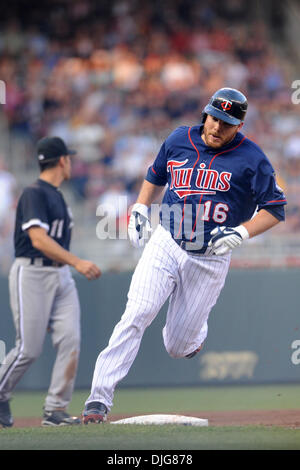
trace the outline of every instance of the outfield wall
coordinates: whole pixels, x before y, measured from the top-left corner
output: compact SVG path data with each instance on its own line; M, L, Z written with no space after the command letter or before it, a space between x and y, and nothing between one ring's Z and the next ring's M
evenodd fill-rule
M150 327L146 330L139 353L128 375L120 384L126 386L175 385L243 383L300 382L300 314L299 309L300 269L272 269L253 270L231 269L224 288L217 304L212 311L209 321L209 333L202 352L192 359L171 359L163 347L162 330L166 315L167 305L165 305ZM106 346L114 326L123 312L132 273L109 274L105 273L99 281L90 282L81 277L75 277L80 297L82 312L82 344L76 386L90 388L94 366L98 353ZM34 363L18 385L18 389L47 389L55 354L48 334L42 356ZM0 278L1 311L0 320L0 340L4 341L7 351L14 346L14 328L9 307L7 278Z

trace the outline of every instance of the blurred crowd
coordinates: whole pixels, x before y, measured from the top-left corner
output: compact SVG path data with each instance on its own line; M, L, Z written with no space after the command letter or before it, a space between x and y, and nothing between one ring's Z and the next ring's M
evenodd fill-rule
M229 0L222 2L215 0L173 0L140 2L132 0L108 1L81 0L32 2L31 8L26 8L26 2L14 2L3 9L0 33L0 78L6 82L6 101L2 118L6 123L11 142L20 142L18 155L6 155L9 169L9 158L17 159L24 172L36 166L33 149L36 140L45 135L59 135L79 151L74 163L71 187L78 202L85 202L94 215L97 204L107 201L117 201L119 195L127 196L129 204L134 202L147 168L157 153L165 137L179 125L193 125L200 122L202 109L215 90L224 86L238 88L246 94L249 100L249 108L244 129L245 134L261 146L270 159L277 173L278 181L288 194L288 222L280 231L300 231L300 107L291 103L291 63L280 55L273 44L272 31L256 17L253 2L242 0ZM281 26L279 14L275 19L277 31ZM118 210L126 212L124 205Z

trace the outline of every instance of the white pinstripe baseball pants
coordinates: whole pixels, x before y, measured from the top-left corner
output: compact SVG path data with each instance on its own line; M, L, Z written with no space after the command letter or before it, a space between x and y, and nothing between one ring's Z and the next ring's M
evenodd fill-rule
M96 362L90 395L86 402L101 401L110 411L113 401L114 389L118 382L126 376L138 352L141 340L145 330L154 319L169 296L169 306L165 325L163 329L163 338L166 349L172 357L183 357L191 353L201 345L207 336L207 319L212 308L215 304L224 284L231 258L230 254L223 256L190 255L179 247L172 238L170 233L159 224L146 246L133 275L128 295L128 299L125 311L119 322L115 327L107 347L100 353Z

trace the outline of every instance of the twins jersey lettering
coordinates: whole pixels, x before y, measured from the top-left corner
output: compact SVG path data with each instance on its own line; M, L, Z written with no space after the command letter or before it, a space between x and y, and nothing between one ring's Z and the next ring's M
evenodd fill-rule
M181 198L191 195L202 194L216 194L216 191L228 191L230 188L230 180L233 173L225 172L219 172L215 170L207 169L205 163L201 163L198 168L195 183L196 189L191 189L191 181L193 174L193 168L183 168L188 162L188 158L184 162L172 161L168 161L167 166L167 171L171 173L170 189L174 189L174 192Z

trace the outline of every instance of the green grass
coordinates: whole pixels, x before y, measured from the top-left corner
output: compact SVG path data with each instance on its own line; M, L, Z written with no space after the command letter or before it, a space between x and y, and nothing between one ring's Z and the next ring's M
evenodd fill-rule
M132 449L137 450L160 450L164 449L173 450L185 450L205 449L214 450L276 450L300 450L300 430L285 429L276 427L270 428L249 426L243 427L201 428L169 425L163 426L120 425L104 424L106 425L97 425L79 426L75 428L64 427L60 428L43 428L9 429L0 431L0 450L10 450L14 449L25 450L124 450Z
M275 385L253 386L230 386L183 388L159 388L137 389L120 389L116 391L114 405L110 413L116 414L167 413L177 412L242 410L261 409L300 409L300 384L298 385ZM12 411L15 417L37 417L41 415L44 400L46 392L16 392L11 403ZM90 392L78 390L74 392L72 401L69 410L72 414L80 414Z
M244 427L210 427L202 428L174 425L155 426L127 425L115 425L107 423L103 425L96 425L55 428L20 428L0 429L0 450L33 450L37 449L46 450L93 450L163 450L192 450L196 449L223 450L300 450L300 429L291 429L279 427L250 426ZM154 413L174 413L210 411L274 409L300 409L300 385L265 385L263 386L234 386L150 389L120 389L116 392L114 406L110 414L129 414L134 415ZM15 418L41 416L45 392L16 392L11 403L12 412ZM79 390L74 393L72 402L69 408L70 413L80 415L89 392Z

